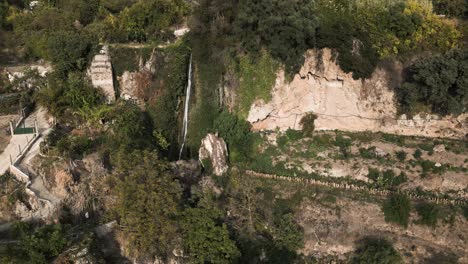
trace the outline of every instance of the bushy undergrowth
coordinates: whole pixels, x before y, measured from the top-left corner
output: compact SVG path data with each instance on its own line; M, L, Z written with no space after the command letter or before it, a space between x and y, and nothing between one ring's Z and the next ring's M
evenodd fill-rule
M385 200L382 208L385 216L385 221L398 224L404 227L407 227L409 223L409 218L411 209L411 205L409 197L407 195L399 193L395 193L389 196L386 202Z

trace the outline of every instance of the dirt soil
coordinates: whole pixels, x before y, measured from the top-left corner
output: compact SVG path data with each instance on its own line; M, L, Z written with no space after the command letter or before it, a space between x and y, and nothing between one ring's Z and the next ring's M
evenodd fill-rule
M439 263L430 260L440 255L453 255L459 258L457 263L468 263L468 221L462 216L457 213L452 223L448 223L446 219L440 221L435 228L416 224L418 217L413 213L408 228L400 227L386 222L380 204L368 201L358 201L344 197L337 196L335 202L329 203L319 203L315 200L307 200L303 202L298 214L299 223L304 227L306 245L302 251L306 255L312 255L320 259L330 255L335 256L344 261L355 249L355 242L367 236L383 237L393 242L395 247L404 257L406 263Z
M9 131L9 122L10 120L14 120L18 118L18 115L3 115L5 116L0 116L0 153L3 152L6 147L10 141L11 137L11 135Z

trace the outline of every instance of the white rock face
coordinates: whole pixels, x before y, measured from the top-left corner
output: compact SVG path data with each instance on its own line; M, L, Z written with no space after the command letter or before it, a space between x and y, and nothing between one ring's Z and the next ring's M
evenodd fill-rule
M377 69L369 80L354 80L351 74L344 73L332 58L331 50L325 49L320 56L317 51L307 51L306 60L299 74L289 83L285 80L284 72L278 72L276 83L272 90L272 100L266 103L260 99L253 103L247 120L252 123L254 130L274 130L278 128L283 131L289 129L301 129L299 122L306 113L313 112L318 115L315 125L317 130L369 131L408 135L435 137L463 138L468 130L468 114L464 114L456 118L451 117L443 118L433 115L417 115L410 119L405 116L397 117L397 110L394 93L390 88L390 79L396 77L382 69Z
M101 50L93 59L88 73L91 79L93 86L102 90L106 97L106 102L110 103L114 102L116 99L112 69L111 61L110 57L108 53L108 46L104 46Z
M209 159L211 162L214 175L220 176L227 172L228 168L227 161L227 147L223 139L218 137L213 134L208 134L203 140L202 138L201 146L199 150L199 158L203 165L203 161Z
M191 31L190 30L188 27L183 27L185 28L178 29L174 31L174 36L178 37L176 38L180 38L182 37Z

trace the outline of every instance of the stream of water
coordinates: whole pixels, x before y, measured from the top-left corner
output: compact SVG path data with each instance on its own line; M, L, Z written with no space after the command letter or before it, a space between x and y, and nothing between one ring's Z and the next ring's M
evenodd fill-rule
M191 94L192 78L192 56L191 54L190 58L188 74L188 81L186 91L186 95L184 111L184 115L182 127L182 143L179 155L179 160L181 159L184 147L186 142L186 138L188 129L189 107L190 98Z

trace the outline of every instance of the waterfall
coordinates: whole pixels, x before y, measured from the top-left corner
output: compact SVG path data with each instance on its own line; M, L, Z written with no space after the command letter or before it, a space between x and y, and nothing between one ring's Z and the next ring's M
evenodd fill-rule
M186 95L184 111L184 115L182 127L182 143L179 155L179 161L181 158L186 139L188 128L189 105L191 93L192 79L192 56L191 54L190 58L188 74L188 81L186 91Z

